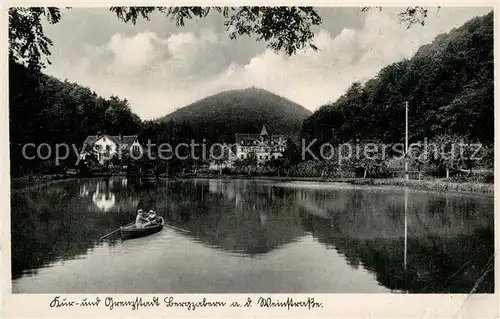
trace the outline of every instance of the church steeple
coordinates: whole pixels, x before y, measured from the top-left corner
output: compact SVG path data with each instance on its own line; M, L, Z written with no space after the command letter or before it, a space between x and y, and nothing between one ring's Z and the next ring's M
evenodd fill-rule
M263 125L260 135L260 136L264 136L268 135L265 125Z

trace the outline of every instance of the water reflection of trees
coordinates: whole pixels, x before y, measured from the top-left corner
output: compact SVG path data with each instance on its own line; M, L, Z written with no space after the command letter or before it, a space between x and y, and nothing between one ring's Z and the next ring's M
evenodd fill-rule
M130 211L135 211L134 202L138 201L132 188L128 188L119 183L109 185L108 181L92 180L75 180L55 183L45 187L11 193L11 232L12 254L12 274L15 279L26 271L36 272L41 266L60 260L70 259L83 254L95 245L98 238L124 224L130 220ZM92 201L92 195L98 184L103 182L108 183L104 188L116 196L116 203L105 215Z
M190 231L192 237L201 242L214 247L232 252L251 255L263 254L295 240L304 235L296 207L290 198L275 194L277 190L269 186L240 180L221 181L209 180L190 181L173 183L147 195L151 197L143 200L153 207L173 225Z
M385 195L377 197L375 193L348 192L342 197L332 194L303 194L307 191L299 191L297 195L298 202L313 201L322 209L320 214L311 213L311 205L301 205L301 215L304 227L308 231L320 242L344 255L348 264L355 268L362 266L375 274L378 282L391 289L420 293L426 292L443 293L449 292L462 293L469 292L483 273L484 268L494 251L493 216L493 202L488 200L475 198L466 199L451 195L435 195L415 192L411 194L407 212L408 228L406 265L404 261L404 207L400 196L393 197ZM486 278L477 288L477 292L493 292L493 271Z
M372 190L357 189L337 191L295 189L295 200L297 204L305 213L323 218L342 234L360 238L381 238L400 237L403 233L405 210L402 190L387 192ZM409 236L422 236L426 237L430 235L447 236L471 233L477 229L492 227L493 221L493 201L485 198L469 198L448 194L436 194L410 191L407 212Z

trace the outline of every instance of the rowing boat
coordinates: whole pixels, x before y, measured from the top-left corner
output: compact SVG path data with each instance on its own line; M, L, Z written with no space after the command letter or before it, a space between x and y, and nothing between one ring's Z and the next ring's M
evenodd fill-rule
M142 228L137 228L135 224L128 226L122 227L120 228L120 232L122 239L128 239L142 237L150 235L158 232L162 230L164 225L164 220L162 217L158 217L160 222L156 225L154 225Z

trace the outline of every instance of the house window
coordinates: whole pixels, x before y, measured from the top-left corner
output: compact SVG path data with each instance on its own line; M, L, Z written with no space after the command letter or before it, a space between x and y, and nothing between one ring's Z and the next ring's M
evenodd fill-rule
M110 145L106 145L106 151L110 151L111 147Z

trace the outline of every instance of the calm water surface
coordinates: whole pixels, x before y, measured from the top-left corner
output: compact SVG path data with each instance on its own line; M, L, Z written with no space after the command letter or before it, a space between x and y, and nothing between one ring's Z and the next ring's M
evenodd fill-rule
M493 266L494 238L493 198L427 192L397 188L371 188L313 183L284 183L263 181L229 180L144 181L133 182L123 179L90 179L65 181L12 193L12 260L13 292L22 293L303 293L361 293L394 292L426 293L470 292L477 282L476 292L494 292ZM98 242L98 238L134 220L137 207L156 210L170 225L187 230L189 234L166 226L161 232L147 237L122 241L115 235L103 242Z

